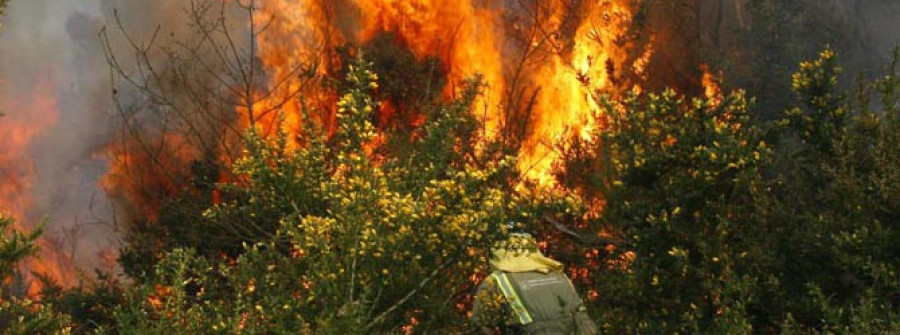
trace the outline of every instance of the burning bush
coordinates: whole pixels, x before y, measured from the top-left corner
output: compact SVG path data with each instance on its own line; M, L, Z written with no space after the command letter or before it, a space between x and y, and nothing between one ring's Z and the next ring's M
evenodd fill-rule
M480 137L470 125L474 119L469 107L477 93L477 81L466 88L461 100L444 106L424 123L422 136L413 141L413 150L401 156L383 156L383 162L373 162L370 146L376 135L369 116L378 108L370 93L378 85L370 64L359 60L349 66L346 94L340 99L335 147L326 146L327 135L311 122L308 145L292 150L283 134L267 138L251 130L247 136L247 153L235 163L234 173L238 181L225 187L226 200L205 213L220 237L248 242L237 259L207 260L190 251L174 251L156 265L156 274L143 287L139 300L154 302L118 316L122 329L179 329L187 325L200 332L212 330L240 331L281 329L293 332L308 329L319 333L353 328L372 332L395 331L405 326L423 330L447 330L464 325L466 297L486 268L485 247L503 231L500 227L510 219L535 217L534 209L547 202L515 197L504 190L515 165L512 157L493 162L493 156L473 149ZM153 320L140 319L140 315L154 315ZM166 287L165 294L151 287Z

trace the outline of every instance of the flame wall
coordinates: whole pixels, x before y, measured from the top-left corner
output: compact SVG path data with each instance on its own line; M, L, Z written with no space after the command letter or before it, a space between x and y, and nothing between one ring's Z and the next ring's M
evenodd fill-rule
M476 102L477 113L483 116L485 132L490 137L500 136L511 122L522 122L510 116L522 114L522 92L530 91L535 98L524 113L529 117L520 160L520 167L527 176L551 184L550 167L556 156L553 143L565 137L585 133L594 126L590 114L598 111L590 95L602 90L614 92L614 69L625 62L625 33L630 25L635 0L604 1L542 0L517 2L473 0L353 0L339 1L305 0L301 1L263 1L255 21L271 22L270 31L263 33L259 43L260 57L273 78L270 89L279 84L296 65L305 62L330 63L329 49L346 42L364 44L382 33L391 33L399 43L421 58L432 56L440 59L448 83L443 94L449 98L464 79L480 73L488 87L482 98ZM297 113L295 107L285 111L291 121Z

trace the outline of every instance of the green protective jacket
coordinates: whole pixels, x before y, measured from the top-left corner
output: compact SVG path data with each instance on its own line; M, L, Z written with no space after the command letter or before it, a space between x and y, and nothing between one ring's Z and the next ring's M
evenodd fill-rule
M565 274L558 272L524 272L512 273L497 271L486 278L479 287L473 306L473 323L487 333L495 328L502 329L506 333L543 334L598 334L598 329L587 313L582 300Z

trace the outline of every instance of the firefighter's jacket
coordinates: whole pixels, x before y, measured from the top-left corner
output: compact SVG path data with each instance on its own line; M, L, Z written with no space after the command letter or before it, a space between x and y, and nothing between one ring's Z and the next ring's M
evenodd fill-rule
M598 330L594 322L589 318L582 300L565 274L558 271L505 272L497 270L482 281L475 296L472 319L474 325L487 332L493 329L501 329L503 333L542 334L597 334Z

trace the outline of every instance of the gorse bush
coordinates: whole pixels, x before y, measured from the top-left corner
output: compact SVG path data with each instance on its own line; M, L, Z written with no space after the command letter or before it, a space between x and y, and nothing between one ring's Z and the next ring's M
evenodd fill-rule
M815 60L801 63L799 71L794 75L792 84L798 103L777 126L782 135L777 158L778 174L773 184L771 207L767 220L759 222L772 235L767 248L776 254L759 263L768 278L762 285L766 294L760 294L760 318L789 313L794 322L829 332L844 333L897 332L898 265L896 257L900 251L894 242L898 236L898 182L900 178L900 162L897 94L898 88L896 56L886 76L873 82L862 82L852 95L838 89L837 77L841 71L833 52L826 50Z
M612 268L597 281L601 298L597 307L603 317L603 327L613 332L705 332L742 333L751 329L745 311L749 296L747 283L751 279L740 272L740 264L745 262L749 249L742 239L754 224L754 199L765 189L759 167L765 163L770 151L757 129L749 123L749 105L742 93L730 95L720 102L704 99L685 100L671 90L658 95L630 96L620 102L604 101L604 117L608 118L609 128L596 134L599 152L612 166L607 180L606 203L601 219L630 242L628 248L617 251L632 253L633 260L624 268Z
M887 76L874 82L862 82L854 95L839 91L837 77L840 71L834 52L826 50L815 60L801 63L791 82L797 104L763 131L749 121L751 104L739 93L718 102L682 99L670 92L605 103L610 128L595 140L594 156L610 163L600 184L607 204L601 216L605 226L625 238L631 248L618 248L612 259L629 259L627 267L613 267L597 275L595 291L600 292L595 304L604 327L612 332L765 333L890 333L898 331L898 297L897 226L899 153L896 59Z

